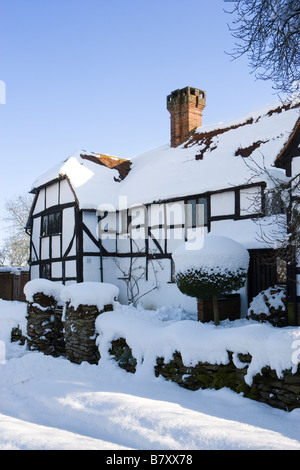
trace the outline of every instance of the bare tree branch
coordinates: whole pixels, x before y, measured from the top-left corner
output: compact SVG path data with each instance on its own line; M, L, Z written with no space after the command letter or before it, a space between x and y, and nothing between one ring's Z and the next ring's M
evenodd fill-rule
M299 0L223 0L227 3L233 3L233 9L227 12L234 17L229 29L236 41L235 46L230 54L234 60L244 55L248 57L250 67L258 79L271 80L276 91L289 94L300 92L300 76L299 72L300 60L300 11Z
M3 220L8 224L6 230L8 235L4 240L3 246L1 250L1 255L0 260L3 265L7 264L13 266L26 266L29 258L29 236L24 232L32 202L32 196L27 193L6 201L5 205L6 215Z

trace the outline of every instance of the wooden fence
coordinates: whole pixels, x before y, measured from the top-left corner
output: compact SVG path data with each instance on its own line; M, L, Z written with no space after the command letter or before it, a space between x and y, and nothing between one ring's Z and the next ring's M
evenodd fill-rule
M26 301L23 291L25 285L29 280L29 268L19 268L13 267L7 266L9 267L0 267L0 299L9 300Z

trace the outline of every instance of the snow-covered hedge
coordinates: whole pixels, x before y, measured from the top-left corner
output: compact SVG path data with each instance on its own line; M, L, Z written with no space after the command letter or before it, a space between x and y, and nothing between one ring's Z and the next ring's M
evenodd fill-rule
M240 271L240 269L247 270L249 263L249 253L241 244L227 237L213 235L210 233L204 237L200 237L194 241L188 241L175 249L172 255L175 263L175 268L176 272L184 272L190 269L198 269L200 266L205 267L210 270L215 270L218 272L221 270L228 270L235 273Z
M175 263L175 280L179 289L183 294L200 299L213 298L214 320L215 324L219 325L218 297L240 290L245 285L249 262L249 253L243 246L230 238L209 234L204 237L192 242L188 241L177 248L172 255Z
M239 290L245 284L249 261L249 253L243 246L233 240L226 237L216 236L210 234L196 242L187 242L177 248L172 255L175 263L175 277L178 287L183 293L192 297L201 298L209 298Z

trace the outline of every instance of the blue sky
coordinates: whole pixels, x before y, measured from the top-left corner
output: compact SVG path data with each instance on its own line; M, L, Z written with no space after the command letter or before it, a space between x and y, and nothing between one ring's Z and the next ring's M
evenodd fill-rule
M3 210L4 200L30 189L34 179L79 148L127 158L169 142L170 129L169 114L166 109L166 96L175 89L191 86L203 89L207 92L207 104L203 114L203 126L236 117L277 100L270 82L256 81L248 66L246 58L234 61L225 53L235 46L227 25L233 18L223 11L231 6L220 0L0 0L0 79L6 83L6 104L0 104L0 150L2 175L0 189L0 217Z

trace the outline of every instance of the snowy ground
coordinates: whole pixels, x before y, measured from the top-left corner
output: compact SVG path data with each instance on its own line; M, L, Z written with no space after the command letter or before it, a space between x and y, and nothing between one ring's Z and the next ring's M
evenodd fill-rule
M300 450L300 410L285 412L245 398L227 389L217 391L209 390L189 391L149 374L130 374L120 369L111 360L105 359L97 366L87 364L75 365L64 359L45 356L40 353L27 351L25 347L9 343L9 331L14 322L22 323L25 312L25 303L0 301L0 338L2 346L2 360L0 359L0 449L44 450L95 449L111 451L130 450L189 450L200 449L213 450L265 449ZM3 343L5 343L5 359L3 355Z

